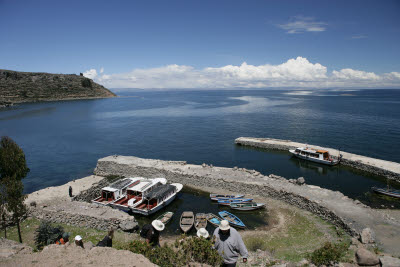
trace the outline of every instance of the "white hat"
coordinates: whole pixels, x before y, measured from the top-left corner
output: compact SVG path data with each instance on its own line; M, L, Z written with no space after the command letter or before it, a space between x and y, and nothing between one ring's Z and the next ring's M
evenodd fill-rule
M78 241L82 240L82 237L80 235L76 235L78 236L75 236L75 240Z
M200 237L208 238L209 236L209 235L208 231L204 228L200 228L197 232L197 236Z
M224 230L229 230L230 228L229 222L226 220L222 220L219 226L220 230L226 231Z
M158 231L163 231L165 227L164 223L162 221L158 220L153 220L152 222L152 226Z

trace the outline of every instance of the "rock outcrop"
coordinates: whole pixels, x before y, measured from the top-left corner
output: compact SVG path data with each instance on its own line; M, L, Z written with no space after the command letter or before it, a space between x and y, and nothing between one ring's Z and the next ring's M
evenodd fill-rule
M69 100L74 99L104 98L117 96L116 95L104 87L83 76L79 76L74 74L56 74L44 73L20 72L0 69L0 106L9 106L13 103L44 101Z

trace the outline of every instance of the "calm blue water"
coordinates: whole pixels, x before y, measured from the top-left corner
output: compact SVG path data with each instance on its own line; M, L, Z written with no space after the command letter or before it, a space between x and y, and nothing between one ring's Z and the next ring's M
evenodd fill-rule
M27 193L46 187L60 184L92 173L98 159L112 154L131 155L140 157L170 160L184 160L196 164L208 163L217 166L237 166L257 170L265 174L273 173L289 178L305 177L307 183L340 191L349 196L373 205L398 205L396 201L388 201L369 192L371 185L386 186L386 179L370 175L341 166L327 167L291 158L288 153L245 148L234 145L234 139L241 136L280 138L341 149L348 152L400 162L400 90L316 91L297 92L276 90L261 91L253 90L237 91L151 91L117 92L122 97L110 99L70 101L24 104L14 108L0 111L0 135L7 135L14 139L24 150L31 171L24 182Z

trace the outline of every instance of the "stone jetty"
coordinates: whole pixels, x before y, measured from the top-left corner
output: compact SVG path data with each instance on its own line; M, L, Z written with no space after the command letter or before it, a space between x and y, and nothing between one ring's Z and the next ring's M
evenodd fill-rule
M356 200L351 199L339 192L321 188L317 186L308 185L300 181L296 183L291 182L284 178L274 175L265 175L255 170L249 170L242 168L236 168L215 167L207 164L197 165L188 164L184 161L167 161L152 159L146 159L130 156L119 156L115 155L99 159L94 173L101 176L118 175L127 177L134 176L141 176L150 178L159 177L165 177L171 182L177 182L211 192L220 193L241 193L249 195L282 200L290 204L309 211L343 229L354 237L360 237L362 232L369 227L376 237L376 241L389 253L400 254L400 247L398 238L400 235L400 219L392 217L392 214L385 211L372 209Z
M271 138L261 138L243 137L235 139L235 144L240 145L266 149L279 150L285 150L308 146L313 148L327 150L334 157L342 153L343 157L341 163L341 164L365 171L379 175L385 176L389 179L394 180L400 183L400 163L393 162L384 160L367 157L346 152L337 150L338 149L327 148L315 145L299 143L288 140L275 139Z

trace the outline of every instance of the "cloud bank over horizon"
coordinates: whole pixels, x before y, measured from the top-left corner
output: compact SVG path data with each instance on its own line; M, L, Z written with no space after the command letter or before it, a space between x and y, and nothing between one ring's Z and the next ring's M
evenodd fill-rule
M125 73L107 74L103 66L99 71L92 69L85 71L83 75L109 88L128 88L151 89L201 89L268 88L291 87L334 88L338 87L347 88L389 88L400 87L400 72L393 72L381 74L377 74L360 70L354 70L349 68L328 72L327 68L319 63L311 63L306 58L298 57L277 65L272 65L268 64L256 66L247 64L245 61L240 66L228 65L217 68L208 67L201 69L197 69L191 66L175 64L153 68L142 69L138 68Z

